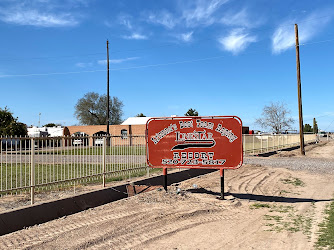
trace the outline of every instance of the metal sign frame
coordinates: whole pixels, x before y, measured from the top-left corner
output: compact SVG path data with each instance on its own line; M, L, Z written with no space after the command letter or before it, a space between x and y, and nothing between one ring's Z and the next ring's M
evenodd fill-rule
M174 117L152 118L147 121L146 126L146 136L147 162L150 167L155 168L182 168L213 169L236 169L242 166L243 162L242 129L242 122L240 118L236 116L206 116L202 117L196 116L190 116L188 117Z

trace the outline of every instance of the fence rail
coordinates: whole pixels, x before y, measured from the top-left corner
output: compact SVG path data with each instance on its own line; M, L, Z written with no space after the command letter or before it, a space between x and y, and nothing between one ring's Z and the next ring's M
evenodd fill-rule
M0 195L16 191L20 192L30 190L31 194L31 202L34 203L34 197L35 189L51 185L67 183L75 181L101 181L105 187L106 177L113 176L127 175L134 172L143 171L147 169L146 161L145 142L145 136L131 136L76 137L42 138L0 138Z
M83 182L100 182L105 186L106 182L110 176L115 177L141 171L148 170L146 159L146 143L144 135L128 135L126 136L112 136L60 137L50 138L46 137L38 138L34 138L0 137L0 196L6 194L11 193L30 192L31 196L31 203L34 203L34 196L35 192L47 187L74 183L78 181ZM299 145L299 135L243 135L243 148L245 154L254 154L268 152ZM318 139L316 135L305 135L305 143L315 142Z
M276 135L243 135L243 148L244 154L256 154L270 152L301 145L300 144L300 138L299 134L280 134ZM305 144L313 143L319 140L318 135L314 134L304 134L304 140Z

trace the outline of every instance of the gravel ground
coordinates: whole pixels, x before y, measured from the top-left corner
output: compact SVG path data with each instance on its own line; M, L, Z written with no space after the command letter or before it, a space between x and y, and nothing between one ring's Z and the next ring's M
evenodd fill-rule
M249 164L267 166L282 168L282 167L293 170L302 171L308 171L314 173L330 174L334 174L334 160L329 159L323 160L324 159L308 158L304 158L300 157L298 158L286 157L282 158L274 157L244 157L244 164Z

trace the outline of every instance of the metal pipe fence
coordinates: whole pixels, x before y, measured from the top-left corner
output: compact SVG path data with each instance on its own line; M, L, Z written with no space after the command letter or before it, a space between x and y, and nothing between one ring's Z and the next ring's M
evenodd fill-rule
M90 136L78 137L74 136L66 137L56 137L52 138L48 137L31 138L23 137L0 137L0 195L26 193L30 192L31 198L31 203L34 203L34 194L43 190L75 185L77 183L101 183L104 187L107 182L122 176L127 176L142 172L144 175L149 169L146 162L146 141L144 135L105 136ZM299 135L295 134L289 134L287 135L243 135L243 146L244 154L256 154L274 151L299 145ZM310 143L318 140L318 136L314 134L305 134L305 143Z
M145 144L145 136L102 136L72 137L42 138L28 138L10 137L0 138L0 195L27 192L31 192L31 203L34 203L34 196L35 192L43 190L51 186L70 185L76 182L86 183L89 182L102 182L104 187L107 180L111 178L115 178L126 175L130 175L134 173L147 170Z
M300 145L300 141L299 134L288 134L268 135L264 134L258 135L243 135L243 148L244 154L248 155L271 152L283 149L289 148ZM313 143L319 141L319 136L316 134L304 134L304 140L305 144Z

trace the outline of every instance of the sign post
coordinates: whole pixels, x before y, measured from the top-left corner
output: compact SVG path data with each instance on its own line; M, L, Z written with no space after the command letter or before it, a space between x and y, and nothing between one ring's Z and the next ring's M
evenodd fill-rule
M224 197L224 169L221 168L220 171L221 185L221 197L220 197L223 201Z
M221 198L224 199L224 169L235 169L241 167L243 160L242 135L242 122L240 118L235 116L211 116L209 117L184 117L152 118L147 121L146 130L147 164L153 168L163 168L163 179L165 191L167 188L167 168L208 169L219 169L221 178Z
M167 169L165 166L163 169L163 186L165 191L167 192Z

